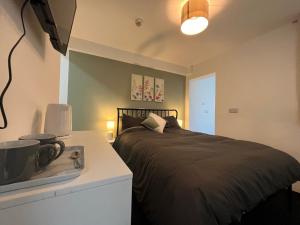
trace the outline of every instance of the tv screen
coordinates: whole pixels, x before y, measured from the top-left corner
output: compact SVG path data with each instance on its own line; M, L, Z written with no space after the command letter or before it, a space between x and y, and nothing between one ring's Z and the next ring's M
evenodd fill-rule
M50 35L50 40L54 48L60 52L65 55L68 47L71 32L76 10L77 7L76 0L31 0L31 4L37 16L44 31Z

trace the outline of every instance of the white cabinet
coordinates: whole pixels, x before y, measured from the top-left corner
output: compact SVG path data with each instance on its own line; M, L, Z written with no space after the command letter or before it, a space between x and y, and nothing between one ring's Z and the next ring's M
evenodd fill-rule
M131 203L132 181L132 174L112 148L100 134L93 132L75 132L71 140L65 142L70 145L84 145L85 149L86 167L81 176L73 180L52 185L47 185L32 189L13 192L0 195L0 224L3 225L131 225Z

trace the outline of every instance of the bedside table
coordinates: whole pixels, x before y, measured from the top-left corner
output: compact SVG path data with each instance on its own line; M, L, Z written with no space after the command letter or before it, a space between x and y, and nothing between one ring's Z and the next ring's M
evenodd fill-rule
M112 145L114 143L115 139L115 138L109 140L108 141L107 139L108 143Z
M101 133L90 131L80 131L76 132L72 132L72 137L64 141L67 146L84 145L85 163L86 166L79 177L66 181L15 191L0 194L0 225L39 225L43 224L52 225L126 225L131 225L132 173L121 159L113 148L108 144L106 139Z

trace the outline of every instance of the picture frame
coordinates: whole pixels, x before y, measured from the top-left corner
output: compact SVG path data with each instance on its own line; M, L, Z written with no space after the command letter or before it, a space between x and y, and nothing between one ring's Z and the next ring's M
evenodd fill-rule
M144 86L143 97L143 101L153 101L154 99L154 78L149 76L144 76Z
M155 78L155 99L154 97L155 102L164 102L165 98L164 100L164 80L159 78Z
M131 100L136 101L142 101L143 97L143 77L142 75L132 74L131 79Z

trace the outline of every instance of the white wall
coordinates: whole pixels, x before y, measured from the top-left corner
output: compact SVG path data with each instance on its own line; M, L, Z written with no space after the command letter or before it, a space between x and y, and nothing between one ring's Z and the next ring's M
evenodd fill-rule
M287 24L281 27L255 39L235 50L196 66L192 77L216 72L218 77L217 82L216 115L216 134L241 139L250 140L269 145L287 152L292 155L300 161L300 53L300 25L299 24ZM239 114L232 114L228 113L228 109L233 107L239 108Z
M52 47L48 38L39 25L30 5L28 5L26 11L26 25L28 34L17 48L13 57L13 82L4 100L5 106L7 112L9 125L8 129L4 130L0 130L0 141L16 138L24 134L39 132L41 128L45 110L48 103L53 103L58 102L59 88L59 55ZM8 75L7 62L7 57L10 49L20 35L21 29L21 23L19 15L20 7L23 1L21 0L0 0L0 59L0 89L2 90L7 80ZM0 122L2 124L2 118Z

